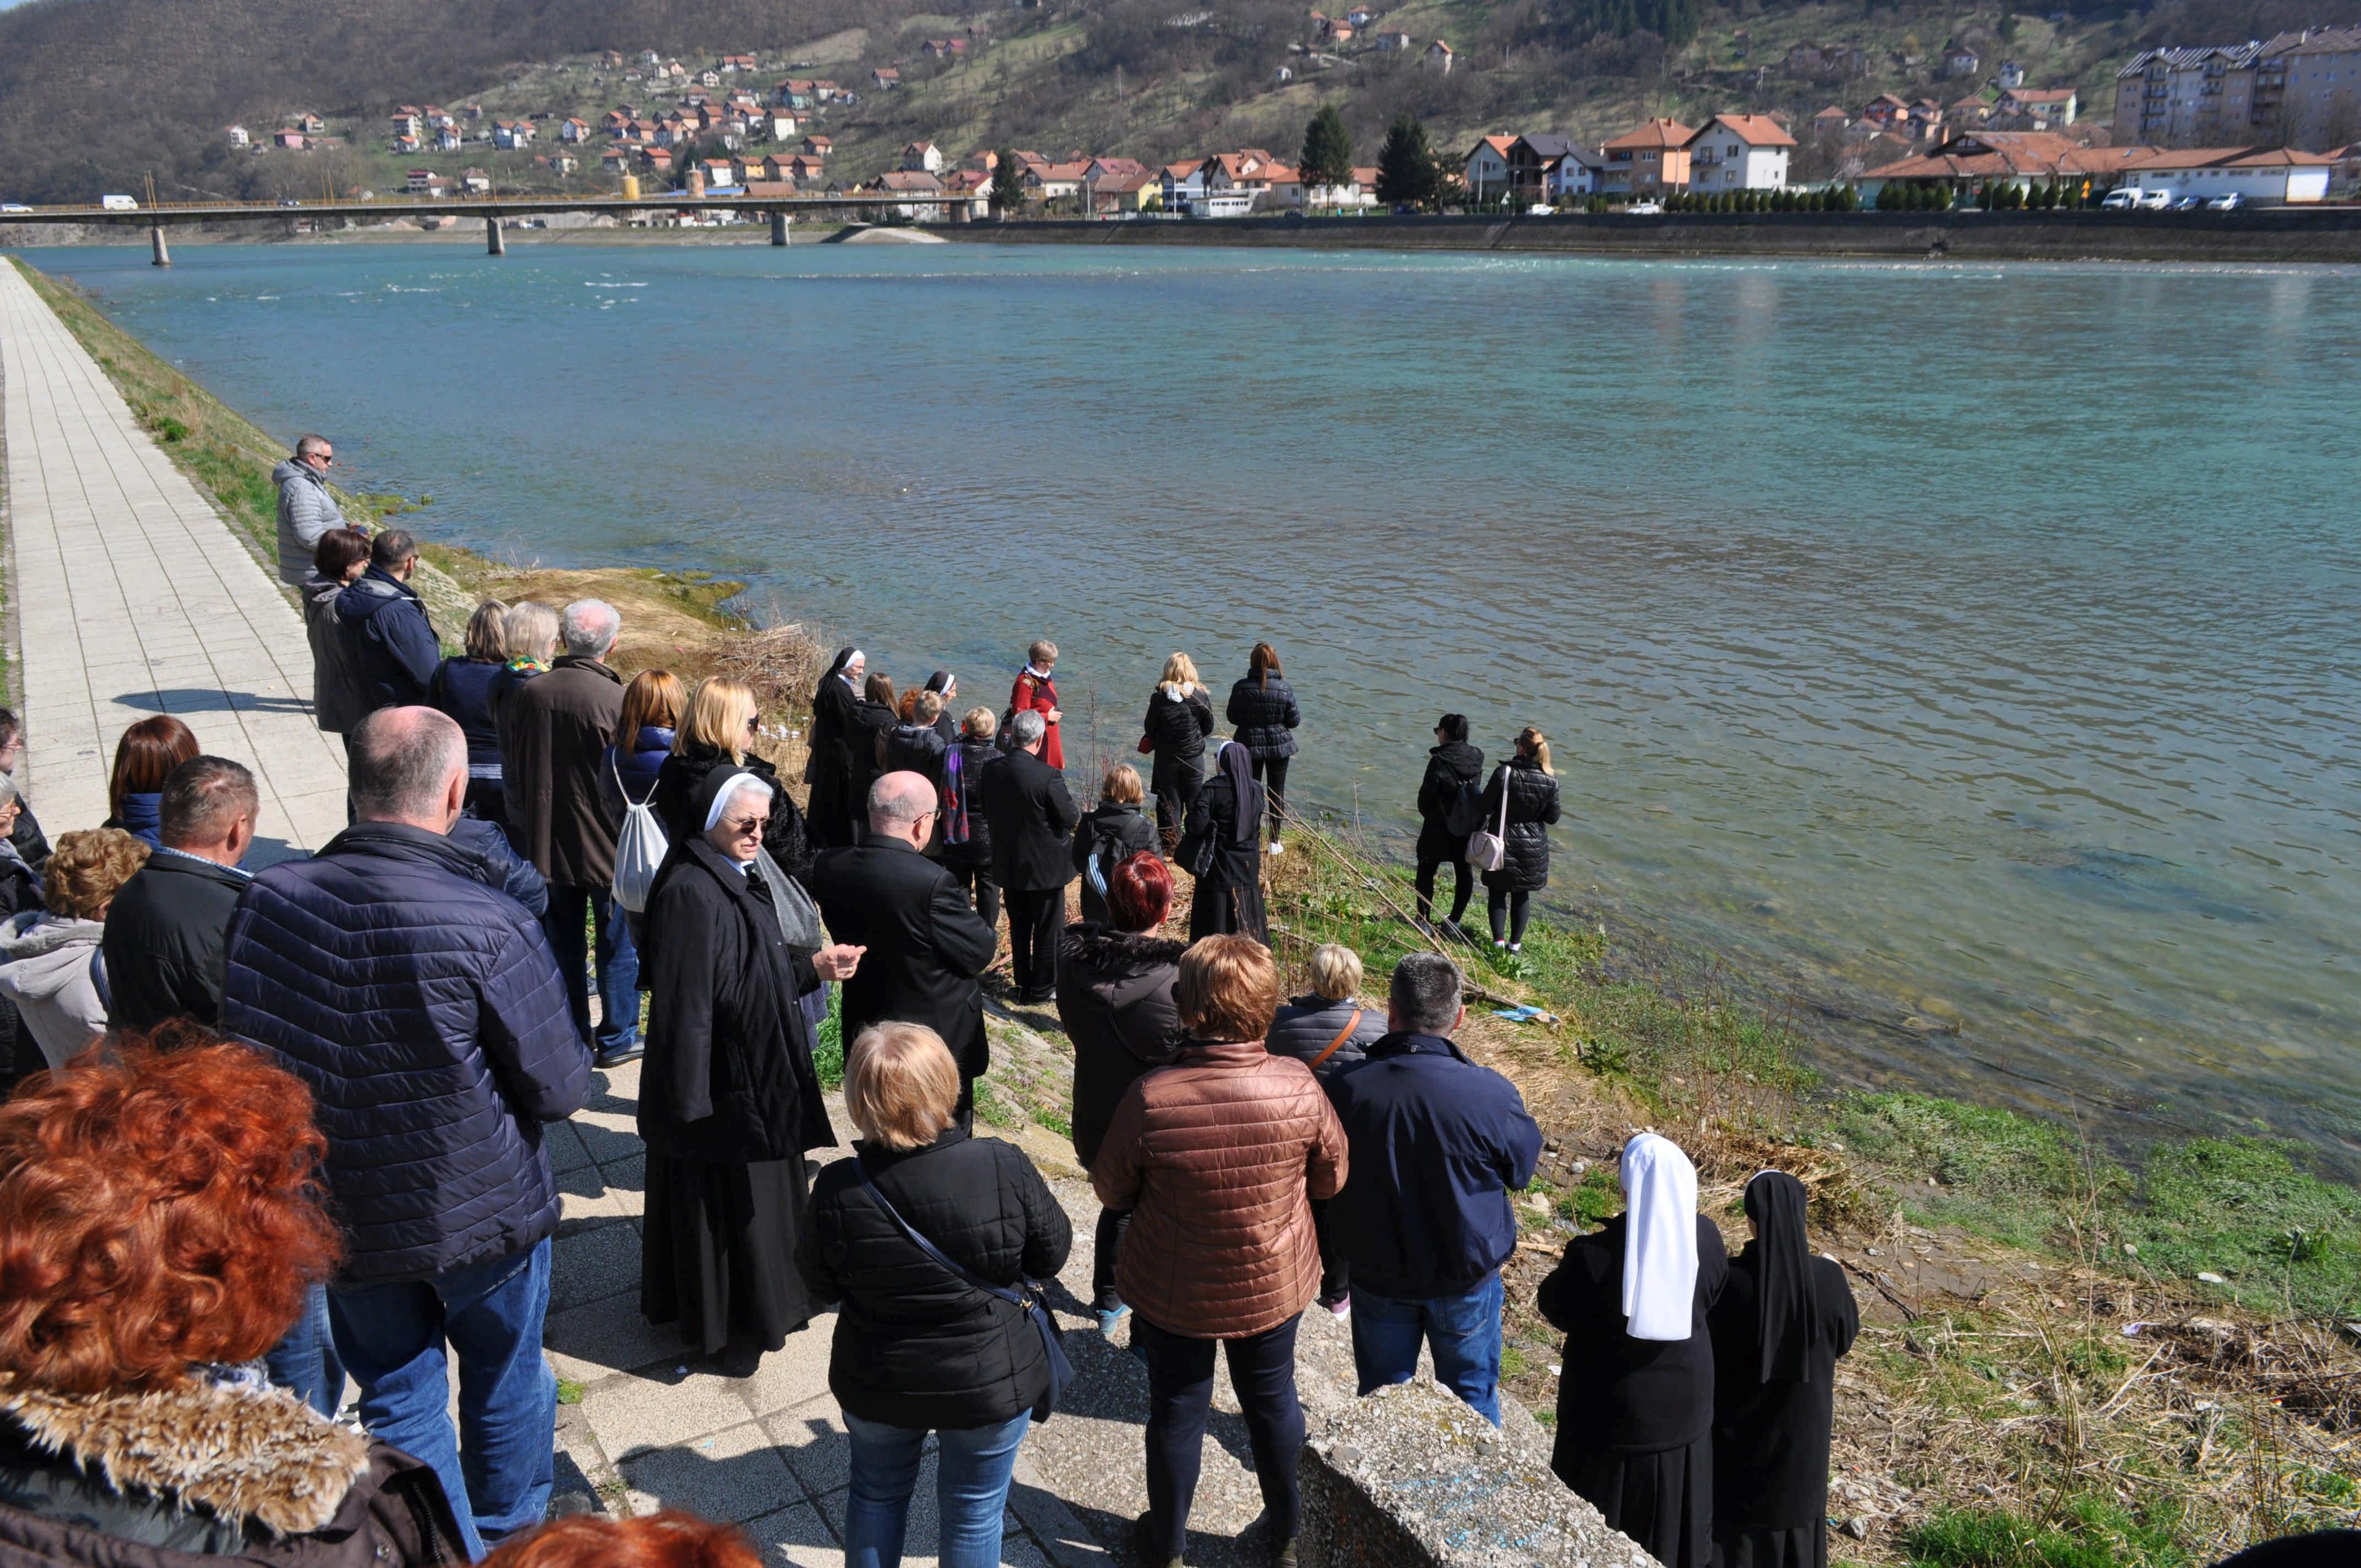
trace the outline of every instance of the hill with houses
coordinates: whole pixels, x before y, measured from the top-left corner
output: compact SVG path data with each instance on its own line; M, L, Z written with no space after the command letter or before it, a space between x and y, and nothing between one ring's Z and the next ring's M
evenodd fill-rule
M2001 4L1621 0L1105 0L1084 8L1050 0L927 11L911 0L423 0L394 8L359 0L38 0L0 15L0 198L80 201L156 180L159 194L280 198L433 184L492 190L614 188L627 172L655 189L686 182L691 165L817 190L927 170L927 147L950 173L980 150L1014 146L1053 166L1111 159L1144 172L1224 151L1292 162L1315 108L1340 110L1356 166L1372 165L1388 124L1413 114L1454 169L1488 136L1552 136L1593 149L1659 116L1698 126L1717 114L1762 118L1792 135L1791 180L1843 178L1924 151L1963 126L2059 135L2083 145L2116 140L2117 73L2136 55L2361 21L2361 0L2176 0L2154 9L2015 11ZM2359 109L2286 129L2325 145L2361 135Z

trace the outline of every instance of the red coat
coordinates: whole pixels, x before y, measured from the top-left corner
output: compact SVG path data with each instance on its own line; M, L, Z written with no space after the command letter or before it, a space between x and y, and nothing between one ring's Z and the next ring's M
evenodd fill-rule
M1042 760L1052 769L1062 771L1064 766L1060 726L1049 717L1060 706L1053 677L1035 677L1028 669L1020 673L1014 685L1009 705L1011 718L1030 708L1041 712L1047 728Z

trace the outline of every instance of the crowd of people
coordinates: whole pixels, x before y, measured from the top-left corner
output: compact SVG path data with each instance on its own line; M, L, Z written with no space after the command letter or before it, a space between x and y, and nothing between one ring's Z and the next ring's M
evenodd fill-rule
M1221 740L1195 664L1174 653L1149 696L1137 767L1106 767L1086 812L1068 787L1053 643L1032 643L1004 710L956 710L958 681L940 670L906 695L848 647L813 693L806 810L757 747L761 714L741 682L609 667L622 618L606 603L481 605L446 659L412 587L417 541L345 527L318 476L332 449L310 436L282 472L282 575L295 574L315 657L317 715L347 751L350 824L313 855L245 872L259 806L255 778L170 717L133 725L117 746L105 824L46 839L13 778L0 769L0 992L16 1010L16 1087L0 1125L0 1541L43 1563L161 1564L208 1552L259 1562L743 1563L743 1542L682 1517L550 1524L556 1385L541 1347L559 1202L544 1130L583 1109L598 1070L641 1057L637 1121L648 1152L640 1309L696 1354L739 1374L833 1308L829 1381L851 1440L847 1562L897 1563L926 1441L935 1438L941 1560L952 1568L994 1563L1015 1454L1069 1374L1041 1288L1072 1246L1066 1212L1019 1148L972 1133L976 1081L991 1066L983 980L1006 943L1012 1001L1055 1010L1074 1049L1071 1140L1098 1200L1091 1310L1147 1368L1140 1561L1181 1563L1219 1356L1244 1410L1272 1562L1292 1564L1301 1515L1296 1335L1309 1310L1347 1320L1361 1391L1411 1380L1425 1349L1443 1385L1498 1425L1507 1264L1543 1137L1514 1085L1463 1051L1464 975L1442 950L1404 958L1373 1003L1358 955L1334 944L1310 955L1311 992L1285 997L1261 894L1264 857L1282 853L1301 706L1269 642L1255 645ZM1767 1171L1745 1189L1754 1241L1730 1260L1679 1148L1643 1134L1622 1155L1627 1214L1569 1245L1538 1306L1566 1335L1554 1468L1670 1568L1818 1568L1835 1364L1855 1332L1843 1275L1807 1249L1802 1185ZM1546 738L1528 728L1488 781L1463 716L1444 715L1418 797L1420 922L1456 937L1481 857L1496 946L1520 946L1560 807ZM812 1168L839 1142L815 1059L834 1012L854 1155ZM1432 921L1433 873L1462 867L1451 917ZM1191 879L1186 939L1169 936L1180 870ZM0 762L12 771L23 737L0 711ZM358 1387L357 1431L335 1423L346 1379ZM131 1426L165 1436L120 1459Z

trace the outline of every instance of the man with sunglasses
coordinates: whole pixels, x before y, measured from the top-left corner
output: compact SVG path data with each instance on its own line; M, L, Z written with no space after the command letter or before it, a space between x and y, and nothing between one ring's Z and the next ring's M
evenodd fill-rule
M841 1036L849 1047L868 1025L888 1020L924 1025L941 1036L960 1068L962 1088L957 1110L962 1127L971 1124L973 1082L990 1065L978 978L995 955L997 933L976 914L957 877L923 853L940 811L936 785L922 774L903 771L884 773L871 788L866 804L870 835L863 846L824 850L815 861L809 886L833 942L866 948L856 972L842 984Z
M300 587L313 570L315 548L322 534L347 525L324 477L335 458L333 445L324 436L308 433L299 437L293 455L276 466L271 477L278 489L277 518L278 569L282 583Z

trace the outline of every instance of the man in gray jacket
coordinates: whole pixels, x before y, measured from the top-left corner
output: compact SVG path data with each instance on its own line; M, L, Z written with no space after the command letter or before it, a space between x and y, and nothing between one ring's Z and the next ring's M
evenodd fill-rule
M293 456L276 466L271 477L278 488L277 521L279 574L283 583L300 587L313 569L315 547L321 535L332 529L348 526L325 482L324 475L334 457L332 444L323 436L306 433L299 438Z

